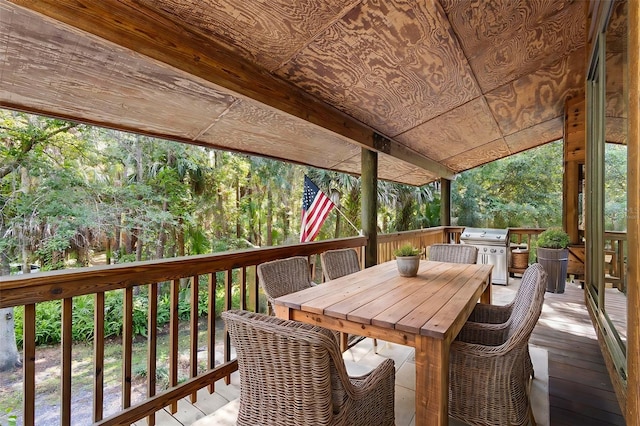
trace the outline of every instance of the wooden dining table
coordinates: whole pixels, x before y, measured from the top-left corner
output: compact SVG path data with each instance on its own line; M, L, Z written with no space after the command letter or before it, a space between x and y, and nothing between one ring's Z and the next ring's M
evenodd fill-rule
M446 425L448 421L449 346L459 332L479 299L484 303L491 303L491 265L445 263L422 260L416 277L402 277L398 274L395 261L386 262L340 278L297 292L275 298L274 309L278 317L316 325L346 333L374 338L391 342L415 347L416 382L416 425Z

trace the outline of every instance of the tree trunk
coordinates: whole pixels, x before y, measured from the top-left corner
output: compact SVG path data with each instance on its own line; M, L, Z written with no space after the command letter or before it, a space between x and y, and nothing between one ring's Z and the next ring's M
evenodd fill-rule
M240 201L241 197L240 183L238 177L236 180L236 239L240 239L242 234L241 227Z
M21 365L20 356L18 352L15 336L15 332L13 314L14 308L0 308L0 342L3 342L0 345L0 371L5 371ZM10 275L10 264L8 254L4 251L0 251L0 275ZM1 234L4 235L5 227L0 227Z
M272 193L269 188L267 191L267 213L266 220L267 246L272 246L273 244L272 236L273 218L273 198Z
M178 256L185 256L185 252L184 227L184 222L182 218L179 218L177 227L176 228L176 233Z
M0 371L6 371L17 367L21 365L20 356L18 352L15 336L15 328L13 313L13 307L0 309L0 342L3 342L0 346Z

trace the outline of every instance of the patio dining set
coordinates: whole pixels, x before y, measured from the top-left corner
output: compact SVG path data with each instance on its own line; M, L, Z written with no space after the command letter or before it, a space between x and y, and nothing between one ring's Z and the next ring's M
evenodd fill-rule
M364 376L349 376L341 353L365 337L373 338L375 351L380 340L414 347L416 363L416 425L447 424L450 417L469 424L536 424L529 400L529 385L534 373L528 348L529 338L541 313L545 293L546 273L539 263L529 266L523 275L521 284L512 303L500 306L491 304L491 265L476 264L477 248L462 244L434 244L429 249L429 260L422 260L416 277L400 277L393 261L363 269L354 249L331 250L321 254L323 284L312 283L308 258L299 256L262 263L257 270L259 281L268 299L270 315L238 310L224 311L223 317L237 354L241 385L237 425L394 425L394 360L386 359Z

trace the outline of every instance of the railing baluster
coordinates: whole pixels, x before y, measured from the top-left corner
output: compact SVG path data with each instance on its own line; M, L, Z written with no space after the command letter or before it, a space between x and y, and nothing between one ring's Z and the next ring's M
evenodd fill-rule
M191 344L190 351L190 377L193 378L198 375L198 336L199 332L198 325L198 312L199 296L198 292L199 284L199 275L192 276L191 294L190 343ZM192 393L190 399L191 403L197 402L197 391Z
M232 270L226 270L224 284L225 282L225 310L230 310L232 307ZM231 358L231 345L229 333L225 329L225 338L224 359L224 363L228 362ZM229 386L231 380L229 375L225 377L225 383Z
M62 359L61 368L61 424L65 426L71 424L71 395L72 391L71 387L72 369L72 345L73 341L72 334L72 318L73 298L64 298L62 304L62 312L61 355Z
M93 421L96 422L102 420L104 414L103 410L104 394L104 319L105 297L104 292L95 293L94 314L94 387L93 410Z
M122 335L123 355L122 378L122 402L123 408L127 408L131 406L131 399L132 353L133 327L132 323L133 319L133 287L128 287L124 290L123 313L123 331Z
M210 370L215 367L215 343L216 323L215 319L216 313L215 307L216 299L216 274L211 272L208 276L208 280L207 284L208 288L208 310L207 345L208 349L207 360L207 368ZM209 393L211 394L215 392L215 382L213 382L208 385Z
M250 299L253 303L253 312L259 312L260 305L259 288L259 279L257 275L257 266L252 266L253 276L252 286L251 291Z
M157 356L157 327L158 305L158 283L152 283L149 285L148 296L148 343L147 376L147 396L151 397L156 394ZM148 426L155 426L155 412L146 417Z
M179 348L178 331L179 333L179 314L178 309L179 299L180 279L174 279L171 284L170 293L170 320L169 337L170 341L169 360L169 386L172 388L176 386L178 382L178 370ZM177 411L177 400L172 402L171 407L171 414L175 414Z
M240 301L240 309L245 310L247 309L246 290L246 267L242 267L240 268L239 269L239 277Z
M23 378L24 382L23 387L24 391L23 412L24 424L28 426L35 424L35 371L36 331L35 304L28 304L24 306L23 331Z

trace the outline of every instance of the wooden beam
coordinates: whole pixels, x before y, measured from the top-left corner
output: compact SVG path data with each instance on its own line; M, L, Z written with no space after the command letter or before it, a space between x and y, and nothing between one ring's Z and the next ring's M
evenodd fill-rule
M442 177L452 178L454 174L452 170L412 150L392 139L378 136L375 130L323 102L250 62L215 40L196 33L156 12L130 1L116 0L8 0L17 5L32 10L75 28L94 35L218 86L220 90L240 98L249 99L299 118L349 139L364 148L385 153L422 168Z

